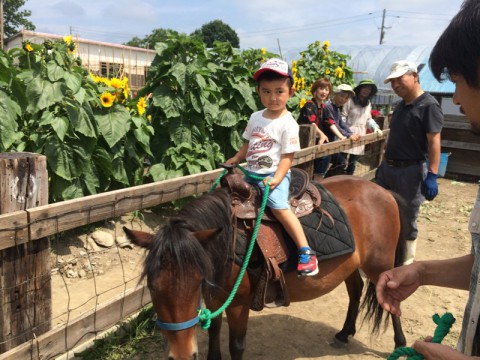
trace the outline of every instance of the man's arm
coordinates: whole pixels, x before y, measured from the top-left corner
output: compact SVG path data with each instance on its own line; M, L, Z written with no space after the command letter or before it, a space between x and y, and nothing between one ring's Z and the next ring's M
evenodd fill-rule
M376 293L379 304L387 311L401 317L401 312L400 308L401 302L407 298L416 291L418 287L424 285L439 286L467 290L469 287L470 276L474 260L472 254L452 259L428 261L418 261L406 266L399 267L383 272L378 279L376 286Z
M428 261L420 261L420 266L424 269L420 270L421 276L421 285L430 285L464 290L468 290L469 288L470 277L474 260L474 256L470 254L460 257L451 259Z
M441 133L427 133L428 148L428 152L429 166L428 171L432 172L437 175L440 161L441 145Z

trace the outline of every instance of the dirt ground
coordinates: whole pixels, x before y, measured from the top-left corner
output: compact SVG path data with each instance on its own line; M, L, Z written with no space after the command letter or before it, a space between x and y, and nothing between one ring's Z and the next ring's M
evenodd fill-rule
M292 304L288 307L265 310L259 313L252 312L250 317L245 358L250 360L263 359L287 360L314 359L385 359L394 348L393 332L390 326L378 336L371 336L367 325L360 327L359 320L357 333L346 348L335 348L330 345L335 333L341 329L346 313L348 297L344 286L340 286L332 292L313 301ZM422 206L419 221L419 235L416 259L441 259L464 255L470 251L470 238L467 228L469 214L472 209L478 186L474 183L466 183L445 179L439 179L439 196L433 202L427 202ZM94 303L99 300L92 297L91 291L93 275L95 273L96 293L106 297L111 293L136 284L136 277L142 266L144 251L136 248L114 248L88 256L94 263L93 270L82 278L67 278L60 275L63 270L54 275L54 306L55 320L59 323L84 308L84 303L90 301ZM402 321L408 344L433 333L436 326L431 319L435 313L442 315L448 311L458 319L443 343L455 346L460 330L467 293L463 291L431 287L422 287L402 305ZM85 266L85 257L79 254L80 243L86 240L79 237L66 253L52 255L52 259L57 265L59 258L68 263L68 257L76 259L75 264L71 266L74 270ZM201 359L205 358L207 347L207 332L199 329L198 336ZM224 358L228 358L228 329L225 321L222 330L222 350ZM123 218L123 224L112 225L117 236L121 235L120 225L133 225L140 229L140 222L132 218ZM147 231L156 227L155 214L147 214L141 227ZM131 359L158 359L160 349L147 349L147 353ZM117 290L102 291L103 284L110 287L118 281ZM59 308L69 302L70 311ZM123 285L123 279L132 279L128 285ZM79 292L81 296L73 295Z

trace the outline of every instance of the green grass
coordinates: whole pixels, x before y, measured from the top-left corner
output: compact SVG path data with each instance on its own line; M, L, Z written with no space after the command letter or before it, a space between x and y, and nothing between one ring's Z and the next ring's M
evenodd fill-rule
M95 340L93 346L79 353L74 354L76 358L80 358L86 360L107 360L146 359L148 354L154 350L157 355L163 351L164 347L164 341L159 331L155 330L154 311L152 306L148 305L141 311L137 317L127 322L121 323L118 329L110 333L101 339Z

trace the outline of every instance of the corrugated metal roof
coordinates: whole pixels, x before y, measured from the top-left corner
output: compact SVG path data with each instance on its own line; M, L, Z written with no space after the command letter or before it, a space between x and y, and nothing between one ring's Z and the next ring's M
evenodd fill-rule
M455 91L455 85L453 82L446 80L439 82L436 80L432 73L428 63L428 57L425 61L426 65L421 69L419 73L420 83L424 91L427 91L433 94L446 95L452 95Z
M390 67L395 61L402 60L408 60L414 62L418 66L425 64L419 73L421 85L423 90L436 94L450 95L454 93L455 89L455 85L449 81L439 82L434 78L428 65L428 58L434 46L406 46L372 45L354 45L350 46L338 46L331 49L340 53L349 55L352 58L347 62L354 72L355 84L364 79L371 79L376 83L379 90L379 94L394 94L390 85L382 83L390 72Z

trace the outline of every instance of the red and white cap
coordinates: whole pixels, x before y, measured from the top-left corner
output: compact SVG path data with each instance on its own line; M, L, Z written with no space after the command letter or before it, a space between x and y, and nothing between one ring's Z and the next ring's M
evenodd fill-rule
M257 81L261 74L267 71L272 71L284 76L289 77L293 79L292 73L286 61L276 58L271 58L261 64L260 68L253 74L253 79Z

